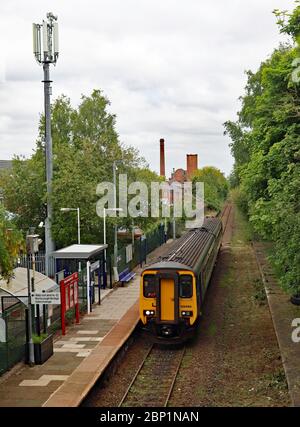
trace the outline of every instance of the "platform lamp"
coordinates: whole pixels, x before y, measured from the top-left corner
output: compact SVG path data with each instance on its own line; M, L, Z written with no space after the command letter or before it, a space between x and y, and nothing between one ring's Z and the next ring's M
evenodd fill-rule
M45 221L45 252L46 275L49 275L50 271L50 261L49 263L50 254L54 251L55 247L51 232L52 213L53 213L51 198L53 171L51 125L51 113L50 96L52 93L50 83L52 82L50 79L50 64L56 65L59 53L58 42L58 28L57 17L50 12L47 15L47 21L43 21L42 25L33 23L33 51L35 58L39 65L43 65L44 75L44 94L45 116L45 155L46 171L47 193L47 217Z
M114 161L113 162L113 174L114 194L114 209L110 209L113 210L118 211L117 204L117 176L116 172L118 169L118 165L122 164L123 160L116 160ZM117 224L115 224L114 227L114 267L117 268L118 245L117 236Z
M109 212L123 212L123 209L121 208L103 208L103 231L104 241L104 245L106 245L106 213ZM104 250L104 265L105 277L107 274L107 267L106 262L107 258L106 255L106 247ZM114 263L115 263L114 267L115 269L114 274L116 274L117 268L117 258L115 254L114 255Z

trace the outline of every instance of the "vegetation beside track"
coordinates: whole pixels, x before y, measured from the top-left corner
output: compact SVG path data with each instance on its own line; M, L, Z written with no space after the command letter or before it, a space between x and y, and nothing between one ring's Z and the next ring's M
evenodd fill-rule
M289 406L290 400L276 337L265 296L264 289L249 238L251 234L248 223L243 214L234 209L234 215L227 224L233 231L232 239L226 237L227 245L222 248L209 289L204 309L204 314L198 330L198 335L186 351L170 403L171 406Z
M300 193L300 126L299 122L300 110L300 84L298 63L300 55L300 5L297 1L297 8L291 13L276 11L280 32L293 38L293 42L282 44L262 63L257 72L247 71L248 80L242 100L242 106L236 122L229 121L225 123L226 132L232 139L231 148L235 161L234 170L230 180L233 187L238 187L236 194L238 204L247 214L255 232L265 239L274 241L274 252L271 257L283 287L292 294L300 293L300 211L299 207Z

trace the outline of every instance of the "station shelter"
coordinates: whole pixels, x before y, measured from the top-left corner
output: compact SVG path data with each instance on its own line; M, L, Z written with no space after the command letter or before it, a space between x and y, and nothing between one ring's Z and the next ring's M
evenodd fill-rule
M0 280L0 375L20 361L25 358L25 344L27 341L27 318L28 296L28 272L26 268L18 267L13 270L13 275L10 281ZM51 306L40 305L34 307L33 318L33 328L35 332L38 325L43 324L44 330L51 325L54 320L55 312L55 307ZM30 279L34 276L34 285L35 291L40 293L58 291L57 283L43 274L29 269L29 275Z
M92 312L92 305L97 299L99 305L101 301L101 288L104 289L107 287L106 254L107 244L95 244L91 245L87 244L75 244L70 246L60 249L52 253L56 264L56 279L58 283L65 278L76 272L79 274L79 299L82 306L86 304L88 313Z

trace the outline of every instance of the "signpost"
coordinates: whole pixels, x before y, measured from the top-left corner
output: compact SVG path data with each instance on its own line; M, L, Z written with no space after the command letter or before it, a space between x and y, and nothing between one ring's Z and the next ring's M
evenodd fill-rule
M95 285L95 271L98 270L98 302L99 306L101 303L101 290L100 273L100 262L99 260L91 264L90 269L91 273L93 277L93 282Z
M36 292L32 292L31 295L31 300L33 304L43 304L47 305L49 304L56 305L60 305L61 303L61 299L60 292L44 292L40 293Z
M78 273L76 272L71 275L60 281L61 308L61 317L62 335L65 335L65 315L68 310L72 308L75 308L76 323L79 323L79 314L78 291Z

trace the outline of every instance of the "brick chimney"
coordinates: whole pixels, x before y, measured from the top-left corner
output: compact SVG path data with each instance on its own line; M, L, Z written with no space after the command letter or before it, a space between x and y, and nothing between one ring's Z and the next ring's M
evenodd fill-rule
M192 175L198 168L198 155L196 154L187 154L187 178L190 179Z
M160 176L165 177L165 154L164 139L160 139Z

